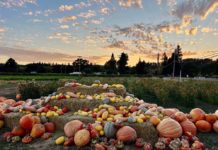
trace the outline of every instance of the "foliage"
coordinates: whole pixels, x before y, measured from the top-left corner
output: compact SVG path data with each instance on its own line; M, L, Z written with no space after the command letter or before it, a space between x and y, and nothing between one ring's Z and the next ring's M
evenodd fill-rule
M17 72L18 70L18 65L16 61L12 58L9 58L5 64L4 68L6 72Z
M107 74L113 74L117 73L117 68L116 63L117 63L114 57L114 54L112 53L111 59L105 63L104 67Z
M128 66L127 68L128 60L128 55L127 54L123 52L123 54L122 52L120 58L117 63L118 67L118 71L120 74L124 74L128 72L127 71Z

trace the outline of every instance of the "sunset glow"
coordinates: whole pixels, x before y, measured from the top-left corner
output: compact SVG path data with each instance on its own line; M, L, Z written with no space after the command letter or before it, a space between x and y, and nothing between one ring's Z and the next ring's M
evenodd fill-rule
M117 60L121 52L129 53L129 65L135 65L139 58L148 62L156 62L158 53L163 54L165 51L169 57L178 43L182 46L183 58L201 58L218 52L218 0L4 0L0 2L0 62L5 63L8 58L12 57L20 64L25 64L35 62L64 63L72 63L79 55L95 64L104 64L110 57L113 52Z

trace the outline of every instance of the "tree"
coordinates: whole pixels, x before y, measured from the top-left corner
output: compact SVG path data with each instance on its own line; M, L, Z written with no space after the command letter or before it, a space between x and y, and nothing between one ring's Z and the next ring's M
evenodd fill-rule
M114 57L114 55L112 52L111 59L110 60L106 62L104 66L106 73L110 74L114 74L117 73L117 66L116 65L117 63Z
M141 59L139 59L139 61L136 65L136 73L139 74L146 74L147 73L145 69L146 65L145 61L141 61Z
M162 65L161 63L162 67L162 73L163 75L167 75L168 71L167 72L168 67L167 69L168 62L168 58L165 52L163 54L162 61Z
M14 59L13 58L9 58L6 62L4 67L7 73L8 72L17 72L18 70L18 65Z
M83 72L85 68L89 66L89 61L81 58L76 59L73 63L74 71L78 71Z
M119 60L117 63L118 67L118 72L121 74L123 74L127 73L127 69L128 69L126 65L128 64L128 55L127 54L123 52L123 54L122 52Z

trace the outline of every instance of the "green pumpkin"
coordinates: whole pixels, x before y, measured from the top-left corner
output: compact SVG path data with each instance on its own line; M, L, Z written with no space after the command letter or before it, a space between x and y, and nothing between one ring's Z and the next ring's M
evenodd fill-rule
M133 123L137 121L132 117L128 117L128 121L129 123Z
M115 126L113 122L106 122L106 123L104 127L104 132L106 137L111 138L115 137L116 131L116 130Z

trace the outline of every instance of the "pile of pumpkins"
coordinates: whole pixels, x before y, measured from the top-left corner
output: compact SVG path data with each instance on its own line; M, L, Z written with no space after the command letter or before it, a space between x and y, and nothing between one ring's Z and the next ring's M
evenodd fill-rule
M41 118L37 116L27 115L26 115L22 117L19 122L19 126L15 126L12 130L13 131L4 133L3 137L7 142L14 143L21 141L26 144L31 143L34 139L39 138L45 140L51 137L53 132L55 131L55 126L52 122L48 122L47 118L43 116Z

